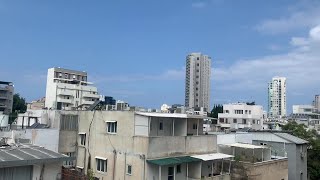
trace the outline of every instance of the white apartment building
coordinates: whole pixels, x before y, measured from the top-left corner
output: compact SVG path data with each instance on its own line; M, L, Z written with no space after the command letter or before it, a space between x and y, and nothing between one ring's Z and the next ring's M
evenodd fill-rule
M271 118L272 117L286 116L286 78L284 77L274 77L273 76L272 81L269 82L268 87L268 114Z
M293 112L293 114L311 114L315 112L316 108L312 105L294 105L292 106Z
M320 132L320 115L318 112L316 107L312 105L294 105L292 106L293 112L289 117L288 119L292 121L296 121L298 124L302 124L306 125L309 129L314 129Z
M317 112L320 113L320 95L315 95L314 106L315 107Z
M260 130L263 129L263 122L266 117L265 116L263 109L263 107L259 105L248 105L245 103L235 103L231 104L224 104L223 107L223 113L219 113L218 115L218 119L217 126L220 127L220 130L231 129L236 129L251 128L256 130Z
M187 56L186 61L186 71L185 94L185 106L191 108L200 107L204 107L206 111L210 111L210 87L211 65L211 59L208 55L204 55L200 53L192 53Z
M46 96L45 107L50 109L60 109L69 110L74 109L78 107L85 108L89 106L99 99L98 91L96 87L92 86L92 83L87 81L87 74L86 72L71 70L60 68L49 68L48 71L47 77Z

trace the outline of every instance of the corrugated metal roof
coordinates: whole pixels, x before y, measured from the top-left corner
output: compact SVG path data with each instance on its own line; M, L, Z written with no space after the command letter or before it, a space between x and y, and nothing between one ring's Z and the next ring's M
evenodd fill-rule
M203 161L207 161L221 159L225 159L234 157L234 156L226 154L220 153L214 153L210 154L206 154L200 155L191 156L191 157L203 160Z
M65 155L57 153L41 147L28 144L15 144L17 145L9 146L4 146L0 147L0 168L3 167L11 167L16 166L31 165L37 163L57 162L61 161L72 160L75 158L73 157L69 157Z
M236 147L250 149L262 149L267 148L269 147L263 146L254 145L250 144L238 143L235 143L231 144L225 144L225 146Z
M305 144L309 142L305 140L300 138L287 133L273 133L279 137L283 138L284 139L292 142L296 144Z
M199 159L188 156L185 156L181 157L174 157L158 159L151 160L147 160L147 162L157 165L161 166L166 165L171 165L184 163L200 161Z

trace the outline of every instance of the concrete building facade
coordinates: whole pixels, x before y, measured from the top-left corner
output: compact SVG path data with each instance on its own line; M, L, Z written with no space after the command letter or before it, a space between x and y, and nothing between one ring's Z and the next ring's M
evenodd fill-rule
M231 104L224 104L223 107L223 113L219 113L218 115L218 119L217 126L220 127L220 130L231 129L238 129L249 128L257 130L259 130L263 129L263 124L265 117L266 119L263 109L263 107L259 105L248 105L245 103L235 103Z
M77 168L87 172L87 168L92 168L96 177L102 179L143 179L147 180L152 179L156 180L173 179L179 180L192 179L200 179L201 177L208 176L209 172L204 170L208 168L201 169L201 160L191 157L192 155L214 153L216 152L215 140L215 136L203 135L202 124L203 116L189 116L185 114L154 113L144 112L122 111L93 111L91 112L80 112L79 129L78 142Z
M206 111L210 111L210 91L211 63L211 59L208 55L204 55L200 53L192 53L187 56L186 61L186 71L185 94L185 106L191 108L200 107L204 107Z
M12 112L13 98L14 88L12 82L10 82L0 81L0 112L2 112L7 115L11 113Z
M287 104L286 97L286 78L284 77L273 77L271 81L269 82L268 87L268 115L271 117L277 117L282 116L282 117L287 115L286 110L286 102Z
M320 95L315 95L314 106L315 107L317 112L320 113Z
M270 149L271 156L274 158L281 157L286 157L288 160L287 164L288 172L288 180L307 180L307 148L308 142L304 140L286 133L268 132L262 132L256 131L258 132L245 132L233 133L229 134L221 133L216 134L217 136L217 141L218 145L230 144L235 143L243 143L256 145L260 146L264 146ZM222 150L220 146L218 146L218 153ZM276 171L272 173L277 173Z
M87 81L87 73L79 71L71 70L60 68L49 68L48 71L47 77L46 96L45 107L50 109L56 109L71 110L80 107L84 108L88 107L94 103L94 102L100 98L96 87L92 86L92 83Z

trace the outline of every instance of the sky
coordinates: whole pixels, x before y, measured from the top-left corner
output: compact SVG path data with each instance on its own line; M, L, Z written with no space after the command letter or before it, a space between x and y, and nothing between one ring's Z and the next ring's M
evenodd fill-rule
M216 104L253 101L267 108L267 83L275 76L287 76L287 108L290 113L293 104L311 104L315 94L320 94L320 0L272 0L266 1L238 0L160 0L125 0L110 1L58 0L53 1L43 0L0 0L0 60L1 64L0 79L14 82L15 91L30 101L45 96L47 68L60 67L88 72L88 79L97 86L100 94L112 96L138 106L158 108L164 103L169 104L179 103L184 105L185 61L187 54L194 52L201 52L212 57L211 98L211 105Z

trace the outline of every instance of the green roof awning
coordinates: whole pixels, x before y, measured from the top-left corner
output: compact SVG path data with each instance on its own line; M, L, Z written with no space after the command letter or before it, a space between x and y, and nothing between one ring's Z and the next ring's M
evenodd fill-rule
M166 165L170 165L186 163L192 162L201 161L201 160L188 156L184 156L182 157L175 157L159 159L149 160L147 160L147 162L157 165L161 166Z

